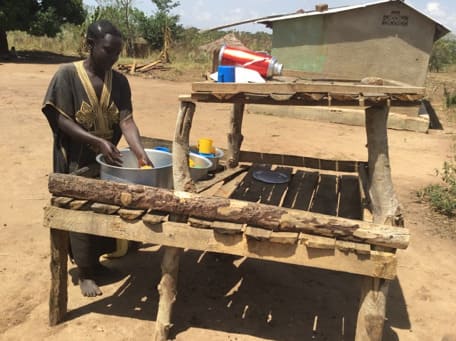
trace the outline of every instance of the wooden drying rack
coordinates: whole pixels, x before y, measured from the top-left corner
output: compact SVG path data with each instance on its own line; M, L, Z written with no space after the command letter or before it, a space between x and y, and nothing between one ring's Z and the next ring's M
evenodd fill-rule
M160 298L154 340L166 340L171 324L171 311L176 295L179 258L183 248L224 253L363 275L363 281L355 340L381 340L389 280L396 276L396 249L405 249L409 241L409 231L403 227L402 217L392 184L389 163L386 122L390 105L415 105L423 96L424 89L392 81L379 85L368 85L352 81L283 79L263 84L239 84L204 82L193 84L191 95L179 96L180 107L172 149L174 190L112 182L74 175L52 174L49 179L49 190L54 196L45 210L44 224L51 229L51 270L50 325L62 322L67 310L67 262L68 230L166 245L162 265L162 279L158 287ZM326 160L299 156L241 151L243 111L246 103L282 105L359 105L365 108L368 155L368 162ZM210 179L196 183L192 182L188 166L189 137L196 103L232 103L232 108L224 168ZM291 181L286 185L261 184L252 178L253 171L272 167L290 175ZM144 146L166 145L166 141L143 138Z

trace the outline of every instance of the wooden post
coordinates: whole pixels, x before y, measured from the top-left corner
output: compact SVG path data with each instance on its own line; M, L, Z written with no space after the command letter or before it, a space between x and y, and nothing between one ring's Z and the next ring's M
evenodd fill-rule
M373 219L375 223L394 225L402 221L400 211L399 204L395 194L391 178L391 172L389 159L387 133L387 123L389 107L386 105L371 107L366 109L366 128L368 148L369 180L369 193L371 201L373 213ZM356 335L356 341L366 340L375 341L381 341L385 316L386 299L390 282L387 280L369 277L362 278L360 306L357 320Z
M243 115L244 109L244 103L234 103L232 108L230 120L230 132L228 136L227 163L228 167L233 168L238 165L241 145L243 141L243 136L241 132L242 128Z
M389 158L387 132L388 106L383 106L366 108L366 126L368 150L369 191L372 207L374 223L393 225L400 225L401 217L399 203L395 194L391 177L391 170Z
M49 322L50 326L53 326L63 322L67 309L68 294L67 291L67 265L68 251L69 235L67 231L65 231L54 229L50 229L50 235L51 257L50 265L51 273L51 283L49 303Z
M180 102L180 108L177 119L173 144L173 173L174 189L184 191L188 191L193 192L195 188L190 175L189 162L188 158L189 150L189 136L195 109L195 104L186 98Z
M176 299L177 291L177 284L180 256L182 249L173 247L166 247L165 250L161 266L162 272L162 277L158 287L158 291L160 296L158 308L157 318L154 337L154 341L164 341L168 339L168 333L173 324L171 323L172 309L173 305Z
M183 249L172 247L165 247L161 268L162 270L162 277L158 286L159 296L159 300L155 331L154 336L154 341L164 341L168 339L168 333L172 325L171 319L173 303L175 302L177 293L177 285L180 255ZM173 173L174 189L182 191L194 191L194 185L191 179L188 161L189 143L189 136L196 104L186 100L181 100L180 109L177 120L173 145ZM170 221L185 221L186 217L175 215L170 215Z
M386 301L389 285L389 280L364 276L362 280L361 288L360 309L359 307L355 341L381 341L382 339L383 329L385 317Z

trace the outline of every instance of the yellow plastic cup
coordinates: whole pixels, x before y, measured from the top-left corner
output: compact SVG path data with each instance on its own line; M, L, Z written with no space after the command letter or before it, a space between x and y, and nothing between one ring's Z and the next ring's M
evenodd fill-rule
M202 138L198 140L198 149L199 153L206 154L212 154L213 152L213 140L208 138Z

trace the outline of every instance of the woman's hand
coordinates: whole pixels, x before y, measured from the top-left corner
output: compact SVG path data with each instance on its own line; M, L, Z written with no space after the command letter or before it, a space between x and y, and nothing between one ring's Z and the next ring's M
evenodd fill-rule
M103 154L105 161L109 164L117 166L122 166L121 154L119 150L110 142L102 138L100 138L97 142L97 151L102 154Z
M154 166L147 154L147 153L144 152L142 156L138 157L138 167L140 168L144 166L149 166L154 167Z

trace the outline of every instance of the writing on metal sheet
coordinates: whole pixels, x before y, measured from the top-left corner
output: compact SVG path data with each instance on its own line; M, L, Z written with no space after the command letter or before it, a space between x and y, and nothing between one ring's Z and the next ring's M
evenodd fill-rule
M385 14L383 17L382 21L382 25L397 26L408 26L408 16L406 15L402 15L401 16L400 11L391 11L391 13L389 14Z

